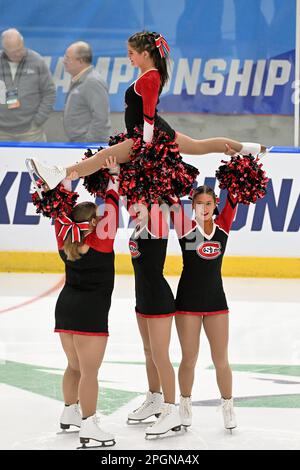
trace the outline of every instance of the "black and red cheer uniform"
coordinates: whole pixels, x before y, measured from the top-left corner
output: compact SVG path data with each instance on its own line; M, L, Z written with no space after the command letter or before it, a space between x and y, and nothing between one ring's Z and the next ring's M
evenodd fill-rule
M166 255L168 239L168 226L157 204L151 207L150 217L145 225L138 224L135 229L129 241L129 245L135 277L136 315L147 318L157 318L171 316L175 316L175 300L171 289L163 274L163 271Z
M199 173L198 169L182 160L176 141L176 133L163 118L158 115L156 107L158 103L161 90L161 78L157 69L150 69L143 74L134 82L130 85L125 94L125 120L127 132L111 137L109 144L111 146L129 139L133 139L133 145L129 154L130 161L121 165L119 194L127 196L129 203L141 202L149 204L157 202L160 196L164 197L170 194L180 197L189 193Z
M172 141L176 138L176 133L162 117L158 115L156 108L159 102L160 86L161 86L160 75L157 69L150 69L139 77L136 81L131 84L125 93L125 122L128 135L130 137L134 136L134 130L136 126L143 127L143 134L148 127L150 133L155 127L167 133L167 134ZM149 140L144 137L145 142Z
M189 219L185 214L182 205L177 204L171 214L178 237L182 252L183 260L183 268L178 286L176 298L176 306L177 314L188 315L197 315L204 316L228 313L228 307L223 287L221 272L222 263L231 226L235 216L237 205L232 196L228 195L224 208L218 216L214 219L212 234L206 234L201 226L194 220Z
M57 300L55 312L55 332L59 332L83 335L98 336L108 336L108 315L111 303L111 297L114 285L114 255L113 246L118 224L118 209L119 203L118 184L110 181L106 195L105 202L104 216L107 220L107 237L102 239L97 237L97 228L85 237L84 244L89 245L89 250L77 261L68 261L63 249L64 241L58 236L61 226L57 219L55 222L55 228L59 253L65 265L65 284Z

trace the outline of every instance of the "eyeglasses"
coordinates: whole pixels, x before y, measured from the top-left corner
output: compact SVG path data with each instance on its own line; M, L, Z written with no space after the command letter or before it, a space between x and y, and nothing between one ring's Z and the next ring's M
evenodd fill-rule
M63 60L67 62L78 61L82 59L75 57L70 57L66 55L65 54Z

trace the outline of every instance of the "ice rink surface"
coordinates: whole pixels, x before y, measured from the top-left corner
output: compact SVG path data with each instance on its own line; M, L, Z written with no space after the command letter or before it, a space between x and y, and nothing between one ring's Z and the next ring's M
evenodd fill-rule
M230 341L229 356L233 371L234 393L238 427L232 435L223 429L221 413L217 413L219 396L207 340L203 331L193 393L193 426L185 431L146 441L143 433L147 424L126 425L127 413L138 407L144 399L147 385L142 345L139 337L134 310L134 280L132 276L117 276L110 314L110 335L105 358L99 374L100 391L98 404L102 427L116 436L114 451L128 449L198 449L300 449L300 280L270 279L224 278L224 286L230 308ZM53 333L55 302L63 281L62 275L36 274L14 274L0 273L0 449L75 449L78 445L78 433L59 435L59 419L63 406L61 382L66 362L57 334ZM177 374L180 358L180 349L174 324L170 353ZM169 281L175 293L178 279L170 276Z

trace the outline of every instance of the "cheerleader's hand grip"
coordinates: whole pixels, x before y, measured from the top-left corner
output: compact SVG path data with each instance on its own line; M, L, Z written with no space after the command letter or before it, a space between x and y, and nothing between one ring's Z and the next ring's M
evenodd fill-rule
M120 172L120 166L117 162L116 157L111 156L107 158L105 162L104 168L107 168L109 172L109 174L114 175L118 175Z
M225 144L226 150L224 153L226 154L224 155L235 156L237 154L236 150L232 149L228 144Z

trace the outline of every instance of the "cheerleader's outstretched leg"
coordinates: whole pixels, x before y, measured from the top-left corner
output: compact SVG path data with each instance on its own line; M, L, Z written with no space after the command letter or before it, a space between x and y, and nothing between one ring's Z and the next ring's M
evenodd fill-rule
M176 143L178 144L180 153L183 153L191 155L199 155L211 153L223 153L229 155L234 155L237 153L244 155L253 154L251 155L256 155L260 153L264 153L267 151L267 147L258 143L244 142L241 143L234 140L221 137L200 140L194 139L181 133L177 133L176 138Z
M63 179L68 178L72 175L72 179L75 179L89 175L102 168L105 164L106 160L111 156L115 157L118 163L124 163L129 161L129 156L133 141L132 139L128 139L111 147L106 148L99 151L95 155L76 164L68 167L54 166L50 167L42 164L39 160L32 158L26 160L26 165L31 176L32 179L35 175L43 181L45 190L50 190L55 188Z

